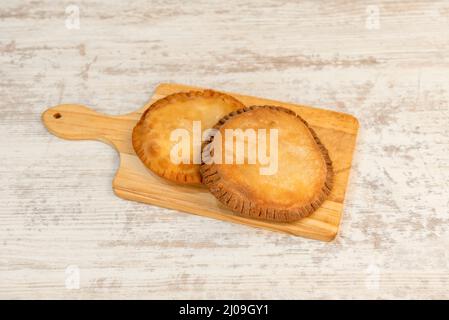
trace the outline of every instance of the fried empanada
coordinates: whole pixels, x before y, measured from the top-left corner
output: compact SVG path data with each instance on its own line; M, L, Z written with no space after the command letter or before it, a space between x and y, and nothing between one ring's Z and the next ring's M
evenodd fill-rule
M208 163L203 160L201 167L201 174L203 178L203 183L207 185L210 191L221 203L241 216L287 222L297 220L309 215L318 208L329 194L332 187L333 174L332 165L328 152L312 128L298 115L290 109L272 106L255 106L235 111L222 118L215 126L219 133L213 137L203 147L211 156ZM263 140L250 140L251 135L244 136L244 163L237 163L237 143L233 143L231 150L225 143L227 130L240 130L246 133L246 129L252 129L259 136L265 134L265 149L261 144ZM257 158L255 163L250 163L250 152L256 149ZM271 165L266 160L277 161L275 170L265 170ZM221 162L213 159L221 144ZM262 161L258 150L265 150L267 157ZM275 136L268 136L273 129L277 129L277 141L274 140ZM230 159L234 157L234 163L226 162L226 154ZM215 140L218 136L221 140L218 144ZM277 148L272 148L273 143L277 143ZM214 142L214 147L210 148Z
M134 150L145 166L160 176L178 183L200 185L202 180L199 171L201 160L194 162L195 151L194 134L193 130L194 122L199 122L202 131L210 128L221 118L232 111L245 107L242 103L231 96L210 90L175 93L154 102L143 114L133 131L132 140ZM179 129L188 132L190 136L190 157L185 161L178 163L172 159L171 154L178 141L173 141L172 133ZM199 146L199 154L201 154L201 140Z

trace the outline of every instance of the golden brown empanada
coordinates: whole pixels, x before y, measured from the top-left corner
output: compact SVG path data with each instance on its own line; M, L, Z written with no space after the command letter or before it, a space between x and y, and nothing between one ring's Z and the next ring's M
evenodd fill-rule
M233 111L244 107L244 105L236 99L228 95L210 90L175 93L154 102L143 114L133 131L132 142L135 152L144 164L147 167L160 176L175 182L185 184L201 184L201 177L199 171L201 160L195 164L193 158L195 154L192 129L194 122L200 121L202 130L210 128L223 116ZM177 129L186 129L190 134L190 160L183 163L174 163L170 155L176 143L170 135ZM201 143L199 152L201 155Z
M289 109L271 106L255 106L232 112L221 119L215 127L219 132L221 141L215 146L222 145L221 163L213 162L207 163L203 162L201 166L203 181L215 197L226 206L240 215L249 217L280 221L292 221L300 219L309 215L319 207L331 191L333 174L332 164L327 151L320 141L316 134L302 118ZM236 142L231 149L225 147L226 133L227 129L240 130L252 129L256 132L263 132L258 129L266 129L266 142L269 146L272 142L268 134L271 129L278 129L277 149L266 148L267 154L274 157L277 151L277 169L270 174L262 173L261 169L268 166L259 159L253 164L248 163L249 153L245 153L245 160L243 164L234 163L230 164L224 160L226 154L236 157ZM258 139L256 145L245 138L245 151L262 147ZM218 136L214 136L202 149L207 150ZM216 155L213 147L211 154Z

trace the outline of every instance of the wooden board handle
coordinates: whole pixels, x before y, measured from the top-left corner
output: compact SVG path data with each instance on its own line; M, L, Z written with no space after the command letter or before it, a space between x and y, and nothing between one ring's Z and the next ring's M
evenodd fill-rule
M48 130L55 135L61 138L73 140L99 140L116 147L113 136L115 123L120 120L116 117L103 115L83 105L67 104L63 104L47 109L42 115L42 121Z

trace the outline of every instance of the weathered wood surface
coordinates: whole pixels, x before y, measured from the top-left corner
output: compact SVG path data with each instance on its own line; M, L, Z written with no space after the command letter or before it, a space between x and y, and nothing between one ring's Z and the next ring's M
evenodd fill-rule
M40 0L32 2L4 1L0 6L0 147L0 298L395 298L449 298L449 54L449 3L445 1L378 1L379 25L372 21L372 2L334 1L201 1L185 3L178 1L139 2L119 5L104 1L77 2L80 12L80 29L66 29L66 4ZM118 165L118 157L110 147L96 142L73 142L61 140L49 134L40 122L40 115L47 107L62 103L80 103L107 114L124 114L143 105L159 82L177 82L316 106L354 114L360 121L360 129L340 233L332 243L324 243L222 222L119 199L114 195L110 184ZM67 289L66 267L76 265L80 273L80 289Z

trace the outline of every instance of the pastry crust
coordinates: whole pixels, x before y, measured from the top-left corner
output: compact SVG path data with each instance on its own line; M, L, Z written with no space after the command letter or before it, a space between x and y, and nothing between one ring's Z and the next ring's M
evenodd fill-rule
M172 181L183 184L201 185L201 177L199 172L200 164L193 162L192 126L194 121L201 121L201 131L212 127L221 117L233 111L245 107L242 103L231 96L211 90L182 92L169 95L155 102L146 110L133 130L132 137L133 148L138 156L145 166L158 175ZM170 139L171 132L177 129L186 129L190 134L190 162L175 164L170 160L170 151L177 142Z
M300 219L309 215L319 208L331 191L333 180L333 173L332 164L328 152L312 128L310 128L306 121L290 109L274 106L252 106L232 112L221 119L214 128L220 131L223 140L225 129L247 128L262 129L277 128L279 133L278 142L278 171L272 175L261 175L259 170L261 166L259 161L255 164L232 164L202 163L200 171L203 179L203 183L207 185L210 191L221 203L241 216L286 222ZM213 142L213 136L202 148ZM249 149L245 146L245 152ZM235 147L233 151L235 157Z

